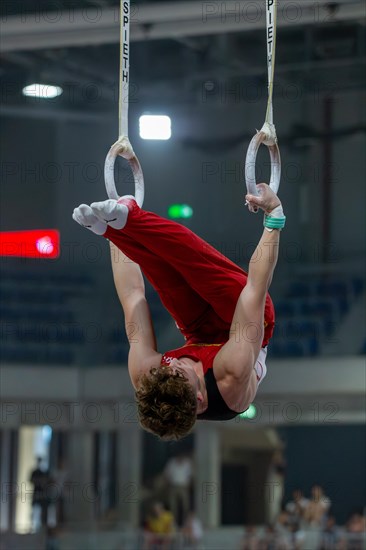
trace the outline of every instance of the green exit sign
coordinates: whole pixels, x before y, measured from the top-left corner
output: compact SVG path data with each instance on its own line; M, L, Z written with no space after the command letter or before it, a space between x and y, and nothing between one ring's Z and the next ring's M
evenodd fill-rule
M174 204L168 207L168 214L169 218L174 219L187 219L192 217L193 213L193 209L189 205L183 204Z

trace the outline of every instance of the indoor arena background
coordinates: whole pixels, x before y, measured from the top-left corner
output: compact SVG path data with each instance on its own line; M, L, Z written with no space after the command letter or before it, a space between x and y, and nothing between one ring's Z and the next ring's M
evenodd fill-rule
M105 155L118 136L119 7L117 0L2 1L1 6L1 354L0 507L1 549L113 550L162 549L361 549L364 543L365 466L364 411L366 334L365 325L365 6L363 0L282 0L279 4L273 114L283 161L279 193L287 217L271 292L277 312L276 330L268 352L268 373L248 414L228 422L200 422L190 436L177 443L165 443L140 429L127 370L128 347L122 313L113 284L108 242L77 225L71 217L74 206L107 198L103 173ZM144 208L165 216L188 216L178 219L245 269L260 236L263 221L244 207L245 182L243 169L248 143L264 119L267 97L265 0L246 2L143 1L132 4L129 136L144 171L146 191ZM161 352L183 342L150 286L146 288ZM144 140L139 136L139 117L144 114L168 115L172 121L170 140ZM163 510L174 517L174 531L152 537L151 514ZM49 99L23 95L23 87L36 83L59 86L63 94ZM133 193L132 177L121 159L115 172L119 194ZM258 181L269 181L269 156L264 146L257 158ZM43 483L41 503L34 494L37 479Z

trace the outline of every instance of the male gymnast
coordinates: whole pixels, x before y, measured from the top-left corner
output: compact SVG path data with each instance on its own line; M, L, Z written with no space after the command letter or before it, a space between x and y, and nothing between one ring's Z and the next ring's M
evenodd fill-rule
M184 226L141 209L132 196L127 195L116 201L111 199L89 205L82 204L74 210L73 217L79 224L108 239L111 245L113 275L116 288L124 312L126 332L130 345L128 360L129 375L135 390L140 423L147 430L165 440L178 439L189 434L197 419L214 420L229 420L246 410L255 397L258 386L266 374L265 362L268 344L274 329L274 307L268 292L277 261L280 231L285 223L281 202L267 184L258 184L259 196L246 195L247 203L264 211L264 232L250 260L248 274ZM146 297L142 271L157 291L163 304L172 316L186 343L180 348L162 353L158 353L154 330Z

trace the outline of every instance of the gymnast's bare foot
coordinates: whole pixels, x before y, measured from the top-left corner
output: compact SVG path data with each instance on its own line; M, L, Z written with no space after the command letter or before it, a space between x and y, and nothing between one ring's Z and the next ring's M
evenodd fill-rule
M100 221L106 223L111 227L119 230L124 228L126 224L129 212L128 208L124 203L120 203L113 199L109 199L99 202L95 202L90 205L93 213Z
M80 206L74 209L72 217L78 223L98 235L103 235L107 229L107 225L104 221L100 221L93 212L90 206L85 204L81 204Z

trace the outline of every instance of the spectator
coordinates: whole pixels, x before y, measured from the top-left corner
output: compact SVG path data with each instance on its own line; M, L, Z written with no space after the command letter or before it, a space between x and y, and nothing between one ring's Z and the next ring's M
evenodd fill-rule
M37 467L31 472L30 481L33 485L32 504L32 532L35 533L47 525L47 513L49 501L48 502L47 487L50 479L49 472L42 468L42 457L37 457Z
M242 549L243 550L260 550L260 542L257 531L256 527L252 525L249 525L245 527L245 530Z
M266 515L268 523L273 525L281 511L284 489L284 478L286 466L286 463L281 449L276 449L272 457L270 465L268 470L266 484L268 490L267 505L267 511Z
M304 546L306 535L305 531L304 531L300 528L300 524L292 523L290 523L289 526L290 537L291 543L291 549L296 550L301 550L305 547Z
M348 547L353 550L360 550L365 548L366 521L364 516L359 512L354 512L346 523Z
M335 550L340 549L341 545L342 537L339 527L337 527L335 517L331 515L327 517L324 529L323 530L321 540L321 550Z
M290 524L297 524L301 526L304 522L305 513L309 503L309 500L304 497L303 492L299 489L293 490L293 500L288 502L285 507L286 511L288 514L288 519Z
M156 501L152 506L150 511L147 516L145 524L145 542L144 546L145 550L167 550L170 546L174 538L175 530L175 522L173 514L164 507L163 503Z
M306 509L304 514L304 518L307 523L306 530L305 548L319 548L321 543L322 531L325 525L327 516L331 503L329 498L325 495L321 486L316 484L312 487L311 492L312 496Z
M274 526L270 524L268 524L265 528L265 530L262 536L259 543L258 550L275 550L277 549L276 540L276 532Z
M347 522L347 529L349 532L364 533L366 529L366 519L362 514L362 513L358 511L353 513Z
M164 471L165 478L168 484L168 495L170 508L179 525L182 525L185 520L190 508L190 491L193 471L192 466L192 461L190 457L183 455L179 455L169 460Z
M203 538L203 529L201 521L195 513L194 511L190 511L186 519L182 529L182 533L184 537L185 546L192 550L195 550L199 548Z
M276 540L276 549L287 550L292 550L291 537L290 529L289 516L286 510L282 510L279 515L276 522L275 526Z
M312 497L307 506L304 516L305 520L310 524L310 526L322 528L325 524L327 514L329 510L331 503L330 499L324 494L323 489L320 485L314 485L311 490Z

